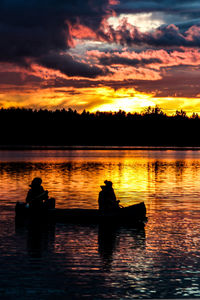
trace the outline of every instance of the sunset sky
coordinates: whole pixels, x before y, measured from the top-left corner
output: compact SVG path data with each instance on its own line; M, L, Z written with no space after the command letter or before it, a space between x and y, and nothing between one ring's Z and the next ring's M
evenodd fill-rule
M173 114L177 110L184 109L189 115L193 112L200 113L200 2L192 0L120 0L0 0L0 107L19 107L56 109L69 108L75 109L80 112L84 109L91 111L116 111L120 109L132 112L141 112L145 107L158 105L168 114Z

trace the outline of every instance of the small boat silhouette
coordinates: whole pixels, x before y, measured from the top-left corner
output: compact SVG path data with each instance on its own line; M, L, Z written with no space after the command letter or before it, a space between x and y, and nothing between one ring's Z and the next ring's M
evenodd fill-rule
M33 212L27 207L25 203L21 202L17 202L15 209L16 214L16 218L20 220L34 218L38 221L40 216L40 219L45 220L64 223L105 223L109 223L126 224L126 223L138 226L145 224L147 220L146 215L146 208L144 202L137 204L117 209L117 210L106 212L101 211L97 209L72 209L50 208L46 208L39 212Z

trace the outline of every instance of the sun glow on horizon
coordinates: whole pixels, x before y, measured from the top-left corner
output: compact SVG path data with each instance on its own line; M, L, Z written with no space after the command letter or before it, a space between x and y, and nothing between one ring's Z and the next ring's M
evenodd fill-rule
M177 110L184 110L189 117L194 113L200 114L200 98L195 98L173 97L156 97L152 94L147 94L139 92L132 88L126 89L125 88L121 89L115 90L111 88L97 88L96 91L99 97L99 105L94 105L96 106L90 108L89 111L92 112L98 111L113 112L121 110L126 112L135 113L133 112L140 113L148 106L154 107L157 105L168 115L172 115L176 113Z
M76 109L79 113L84 110L91 112L101 111L110 112L116 112L120 110L132 113L141 113L147 106L155 107L157 104L167 115L171 115L175 114L176 110L183 110L187 113L188 117L194 113L200 114L200 98L168 97L157 97L153 94L142 93L132 88L125 88L115 89L110 87L101 86L97 87L93 87L74 89L76 88L58 89L49 89L38 91L35 93L24 93L20 95L16 95L13 91L4 95L0 95L0 107L5 108L17 107L21 108L44 109L54 110L59 109L66 109L70 108L74 110Z
M99 111L107 111L105 112L112 111L117 111L122 110L126 112L131 112L136 111L134 112L139 112L146 107L150 106L154 106L154 102L150 99L152 99L152 95L149 95L141 93L136 92L134 89L123 89L115 90L111 89L108 91L106 90L108 94L112 93L112 96L109 102L103 104L95 107L91 110L93 112L98 110Z

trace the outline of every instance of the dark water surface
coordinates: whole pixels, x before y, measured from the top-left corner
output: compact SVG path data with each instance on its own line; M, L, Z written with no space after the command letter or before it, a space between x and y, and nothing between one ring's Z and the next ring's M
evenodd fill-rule
M52 150L46 151L35 150L33 151L0 151L0 299L99 299L200 298L200 155L200 151L189 151L117 150ZM96 225L77 225L69 224L43 225L39 227L15 227L14 210L15 202L24 200L30 183L35 176L43 177L43 187L49 190L49 194L57 199L57 207L74 208L97 208L97 202L99 187L105 179L113 181L117 197L124 206L144 201L146 205L149 219L144 230L139 230L129 227L117 227L103 228Z

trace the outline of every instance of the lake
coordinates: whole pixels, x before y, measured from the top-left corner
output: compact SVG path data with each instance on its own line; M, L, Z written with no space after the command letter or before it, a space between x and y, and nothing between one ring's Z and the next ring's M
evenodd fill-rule
M0 299L103 299L200 298L200 163L200 151L184 150L111 150L48 150L0 151L0 275ZM49 191L49 195L56 198L56 206L60 208L97 208L98 193L105 179L112 180L116 195L122 205L126 206L144 201L147 209L148 221L144 230L123 226L106 228L96 225L78 225L68 224L44 225L39 229L15 226L15 217L14 208L16 201L24 201L32 179L37 176L43 178L43 187Z

